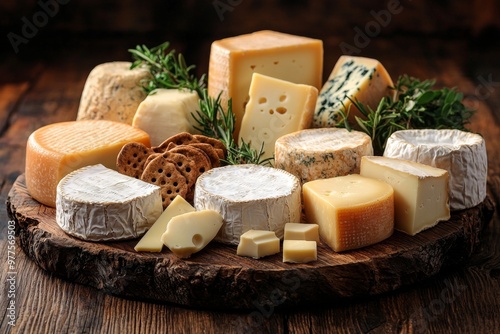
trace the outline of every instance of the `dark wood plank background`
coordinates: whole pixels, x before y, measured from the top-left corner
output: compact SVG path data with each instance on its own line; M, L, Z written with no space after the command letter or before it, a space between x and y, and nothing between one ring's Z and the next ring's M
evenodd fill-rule
M210 43L215 39L262 29L271 29L323 39L325 49L325 78L342 52L341 45L357 46L360 55L379 58L394 78L404 73L422 78L436 78L439 85L455 87L464 92L466 103L477 110L469 128L485 136L489 158L488 191L498 209L500 197L500 60L499 4L493 0L466 1L356 1L339 4L329 1L276 0L270 1L223 0L219 1L144 1L139 4L133 1L59 1L59 6L54 6L55 0L35 1L22 0L0 2L0 34L2 38L0 53L0 196L3 204L14 181L24 170L26 140L30 133L41 126L58 121L75 119L81 93L88 73L96 65L106 61L130 59L127 49L139 44L155 45L167 40L186 55L188 62L196 64L199 75L207 72ZM64 281L39 269L16 245L14 269L8 267L9 223L6 208L0 206L0 281L0 331L16 333L116 333L198 332L215 333L268 332L272 333L333 332L405 332L485 333L500 332L500 226L498 210L481 239L481 245L464 266L449 270L428 281L389 294L318 308L282 309L256 304L253 310L224 312L134 301L107 295L90 288ZM394 6L396 12L376 28L376 15ZM9 300L15 300L15 327L9 324ZM362 44L357 37L358 31L366 31L367 27L375 30ZM15 271L15 299L9 297L11 271ZM16 51L11 41L13 34L25 38ZM24 29L25 21L37 22L36 32ZM42 9L49 2L53 12Z

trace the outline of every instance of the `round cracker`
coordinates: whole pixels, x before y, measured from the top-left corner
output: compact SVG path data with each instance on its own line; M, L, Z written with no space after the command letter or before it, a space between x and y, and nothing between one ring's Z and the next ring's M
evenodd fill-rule
M210 144L212 146L216 149L221 150L223 156L219 156L220 159L224 159L227 153L227 149L222 141L218 139L202 135L196 134L197 135L193 135L193 138L197 140L198 142Z
M182 154L188 158L193 160L196 166L197 171L201 174L211 169L211 164L210 160L206 154L201 150L197 148L193 147L189 145L179 145L167 152L171 152L178 153Z
M186 179L188 190L185 199L189 201L192 201L194 197L194 189L197 179L201 174L198 170L196 165L194 161L183 154L168 151L162 154L167 160L172 162L183 175Z
M215 148L211 145L207 143L192 143L188 145L199 149L203 151L208 157L211 163L211 168L215 168L220 166L220 159L218 154Z
M117 171L123 174L139 179L143 173L144 165L147 159L150 155L154 153L152 149L148 147L141 143L132 142L124 145L120 151L117 157L117 164L116 162Z
M167 150L170 143L172 143L176 145L183 145L195 142L198 142L196 138L191 134L187 132L182 132L168 138L158 146L154 147L153 150L158 153L162 153L166 151Z

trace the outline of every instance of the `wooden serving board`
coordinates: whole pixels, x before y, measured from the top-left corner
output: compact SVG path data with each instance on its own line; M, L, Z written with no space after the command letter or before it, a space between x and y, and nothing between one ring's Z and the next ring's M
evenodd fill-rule
M55 209L44 206L31 198L26 189L24 175L20 175L8 195L7 206L10 217L16 221L18 238L22 249L38 266L67 280L94 287L107 293L127 298L159 302L168 302L188 306L224 309L259 309L268 310L283 306L332 304L345 299L381 294L427 279L444 269L461 264L471 255L479 241L479 235L494 214L494 205L488 197L477 207L453 213L451 219L413 237L397 232L384 242L363 249L337 254L321 243L318 247L318 261L307 264L290 264L282 262L282 253L259 260L237 256L236 248L212 242L204 250L187 260L180 260L165 248L162 253L136 253L133 248L138 240L100 243L82 241L65 234L58 226L55 220Z

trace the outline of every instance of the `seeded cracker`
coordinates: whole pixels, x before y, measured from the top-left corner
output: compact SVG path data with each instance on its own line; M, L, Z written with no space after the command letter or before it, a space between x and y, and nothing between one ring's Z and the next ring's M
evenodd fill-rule
M119 153L117 157L117 171L123 174L139 179L142 174L145 162L150 155L154 153L152 149L149 148L141 143L133 142L124 145Z

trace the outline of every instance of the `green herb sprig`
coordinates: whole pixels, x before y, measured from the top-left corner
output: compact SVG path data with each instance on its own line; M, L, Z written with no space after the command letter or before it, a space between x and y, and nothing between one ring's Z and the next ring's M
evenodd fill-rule
M371 137L374 148L375 154L382 154L388 138L396 131L407 129L454 129L465 130L474 112L462 103L463 95L454 88L448 88L434 89L435 80L421 80L407 75L399 76L394 88L395 98L388 96L383 98L374 110L356 100L351 100L352 104L360 111L363 117L355 117L356 122L361 131L365 132ZM348 121L350 107L341 111L342 121L336 126L351 129L352 125Z

